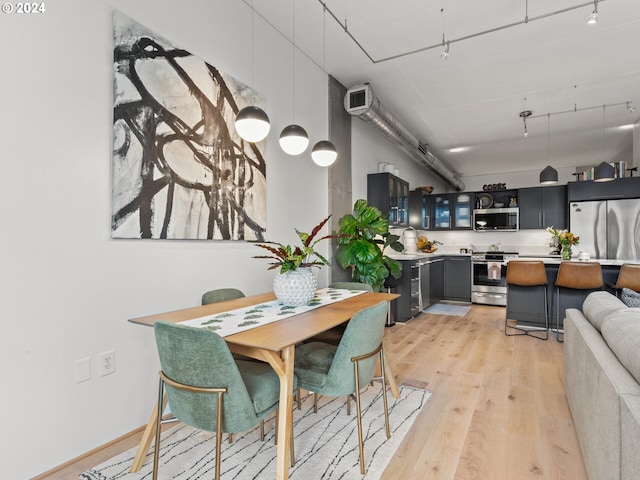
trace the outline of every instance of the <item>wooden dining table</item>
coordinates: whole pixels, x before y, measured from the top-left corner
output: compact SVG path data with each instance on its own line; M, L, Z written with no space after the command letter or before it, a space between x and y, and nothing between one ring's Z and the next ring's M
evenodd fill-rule
M294 380L294 363L295 345L347 321L359 311L384 301L388 302L398 297L398 294L367 292L340 301L319 307L309 311L224 337L232 352L267 362L278 375L280 382L278 425L277 431L276 480L287 480L289 473L293 399L292 395ZM275 300L274 292L270 292L206 305L130 319L131 323L152 326L158 320L178 323L208 315L222 313ZM145 429L132 464L130 471L135 472L141 468L156 430L157 408L156 404ZM390 367L389 362L385 361L385 375L394 398L399 398L399 391Z

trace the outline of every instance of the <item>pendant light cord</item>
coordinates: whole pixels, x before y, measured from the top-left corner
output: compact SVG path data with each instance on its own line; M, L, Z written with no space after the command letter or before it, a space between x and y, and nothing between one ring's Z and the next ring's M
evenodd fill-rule
M293 1L293 10L292 41L292 105L293 113L292 117L293 119L293 123L295 123L296 114L295 103L296 79L295 76L295 33L296 21L295 23L296 15L295 0L291 0Z

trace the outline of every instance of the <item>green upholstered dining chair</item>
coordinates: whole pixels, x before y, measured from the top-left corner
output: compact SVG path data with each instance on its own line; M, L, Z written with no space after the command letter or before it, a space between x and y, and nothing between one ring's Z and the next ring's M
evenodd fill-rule
M203 294L201 302L203 306L209 304L233 299L245 297L245 294L241 290L233 288L222 288L208 291Z
M307 340L306 343L316 341L338 345L345 330L347 322L344 323L319 334ZM364 283L356 282L335 282L329 285L329 288L355 290L373 292L372 286Z
M277 374L268 364L261 362L251 362L234 359L224 339L214 331L160 321L154 324L155 338L161 366L158 399L158 413L154 452L153 479L157 480L160 436L165 389L172 417L200 430L215 432L215 479L220 479L220 453L222 433L234 433L247 430L257 425L278 407L280 383ZM293 462L293 439L291 456Z
M301 398L299 389L304 389L314 393L314 411L317 411L317 394L335 397L345 396L349 399L355 397L357 413L361 473L365 474L364 448L362 426L362 413L360 401L360 389L372 381L375 374L378 358L381 362L382 382L382 391L387 439L390 435L383 351L382 350L382 340L388 305L384 301L359 311L348 323L339 345L314 342L302 344L296 347L295 356L295 372L298 383L297 399Z

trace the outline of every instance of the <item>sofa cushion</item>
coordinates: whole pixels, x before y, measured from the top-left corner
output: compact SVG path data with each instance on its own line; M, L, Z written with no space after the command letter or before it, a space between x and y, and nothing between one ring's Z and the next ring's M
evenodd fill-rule
M620 362L640 384L640 309L632 308L614 312L608 315L602 322L602 335L611 350L616 356Z
M640 307L640 293L633 290L626 288L622 288L621 299L624 304L629 307Z
M602 322L605 317L611 313L618 310L627 309L626 305L619 299L607 292L603 291L599 291L589 294L583 303L582 310L584 315L595 328L599 331L601 331Z

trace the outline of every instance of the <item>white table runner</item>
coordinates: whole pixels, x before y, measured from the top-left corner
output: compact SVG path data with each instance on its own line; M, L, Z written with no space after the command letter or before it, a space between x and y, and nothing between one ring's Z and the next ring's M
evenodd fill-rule
M217 314L205 316L181 322L181 324L201 328L206 328L214 331L223 337L290 317L364 293L366 291L329 288L318 289L309 305L299 306L284 306L276 300Z

